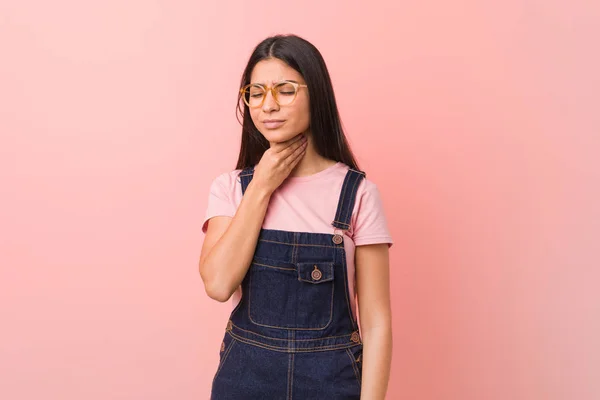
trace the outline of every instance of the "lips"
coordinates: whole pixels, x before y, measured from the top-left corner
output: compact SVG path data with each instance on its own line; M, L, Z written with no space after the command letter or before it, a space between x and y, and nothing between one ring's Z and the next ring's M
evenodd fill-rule
M263 125L268 129L276 129L283 125L285 122L285 120L281 120L269 119L270 120L266 120L262 121Z

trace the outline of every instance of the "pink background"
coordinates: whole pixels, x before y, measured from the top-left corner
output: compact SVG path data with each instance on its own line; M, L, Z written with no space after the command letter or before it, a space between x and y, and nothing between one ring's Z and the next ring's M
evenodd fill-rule
M196 268L202 239L200 227L212 178L234 167L241 133L234 114L237 85L251 48L268 34L291 31L307 38L321 50L330 68L347 134L363 168L380 187L396 244L391 251L394 323L394 357L388 399L589 400L600 398L600 304L599 285L600 187L599 51L600 9L597 1L396 1L342 2L109 0L104 2L3 0L0 5L0 176L2 184L0 215L0 399L207 399L230 306L212 301L205 294Z

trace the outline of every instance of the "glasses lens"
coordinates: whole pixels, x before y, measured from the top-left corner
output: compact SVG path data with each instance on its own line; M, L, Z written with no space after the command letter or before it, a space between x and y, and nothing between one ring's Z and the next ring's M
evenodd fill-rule
M245 102L248 106L253 107L260 106L265 93L265 89L260 86L253 85L245 88L243 92L243 97Z
M274 89L276 94L278 103L281 105L286 105L291 104L294 100L296 96L296 87L294 84L287 82L283 82L276 85Z

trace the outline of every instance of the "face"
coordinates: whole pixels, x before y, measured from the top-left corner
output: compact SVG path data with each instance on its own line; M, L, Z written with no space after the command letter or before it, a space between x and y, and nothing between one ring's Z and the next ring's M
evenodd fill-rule
M276 143L288 140L308 130L310 121L309 100L308 92L306 87L299 87L295 100L291 104L280 106L275 100L272 93L268 90L262 106L258 107L250 107L250 114L253 122L262 135L271 143ZM270 87L279 82L286 80L294 81L300 84L306 84L301 74L279 59L274 58L261 61L253 68L250 84L259 84Z

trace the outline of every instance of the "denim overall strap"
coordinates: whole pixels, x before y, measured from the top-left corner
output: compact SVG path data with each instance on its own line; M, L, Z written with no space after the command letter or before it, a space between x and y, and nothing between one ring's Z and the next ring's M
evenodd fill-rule
M254 167L249 167L242 170L239 175L241 181L242 191L242 195L244 194L247 188L253 177L254 169Z
M350 168L345 177L339 199L336 215L332 224L333 226L342 230L349 230L353 210L355 203L357 190L361 181L366 175L364 172L355 170Z

